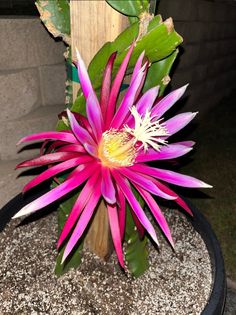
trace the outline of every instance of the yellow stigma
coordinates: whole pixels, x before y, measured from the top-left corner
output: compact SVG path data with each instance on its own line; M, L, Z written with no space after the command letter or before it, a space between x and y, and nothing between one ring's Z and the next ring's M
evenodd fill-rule
M125 166L129 166L133 165L136 155L135 143L135 139L129 135L129 133L123 130L120 131L115 129L110 130L105 132L103 136L99 146L98 155L103 165L114 168L119 167Z

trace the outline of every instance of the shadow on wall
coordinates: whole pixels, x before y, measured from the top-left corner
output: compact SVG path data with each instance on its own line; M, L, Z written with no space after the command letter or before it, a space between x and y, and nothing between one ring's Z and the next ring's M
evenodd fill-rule
M173 70L172 81L172 88L178 87L189 82L190 86L186 94L188 97L183 104L185 110L200 110L200 116L203 116L211 108L215 106L225 97L229 96L235 88L236 70L236 24L236 7L235 2L231 1L184 0L160 0L158 10L164 18L173 17L175 28L184 38L184 42L180 50L179 59Z
M61 42L55 42L43 26L38 17L30 18L21 17L13 18L13 17L0 18L0 40L1 44L0 55L0 106L1 110L0 123L0 160L11 160L17 158L16 149L16 144L19 139L29 133L42 131L54 128L57 120L56 114L64 103L65 77L65 67L63 54L65 50L65 45ZM24 152L20 157L25 157L32 156L32 152Z

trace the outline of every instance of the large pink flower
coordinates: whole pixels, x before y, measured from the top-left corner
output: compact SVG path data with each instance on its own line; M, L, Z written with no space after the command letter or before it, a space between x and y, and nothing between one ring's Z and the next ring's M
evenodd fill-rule
M140 56L134 68L129 87L117 109L116 104L120 89L133 48L132 44L122 63L111 86L112 69L116 54L112 54L105 69L99 102L91 84L86 68L79 54L77 67L82 89L86 100L86 107L87 117L67 111L68 120L71 130L58 132L46 132L30 135L22 139L19 143L35 140L53 141L45 153L34 159L20 163L18 167L48 165L52 166L32 180L22 190L26 191L46 180L52 178L68 169L72 170L64 182L20 210L15 217L25 215L36 211L52 203L83 184L82 190L71 211L59 238L58 247L62 245L66 238L70 235L62 261L64 261L82 235L94 212L99 201L103 198L107 206L109 221L115 249L121 266L124 266L122 243L125 228L126 202L130 205L138 225L144 227L154 241L158 243L155 231L131 189L135 188L144 200L169 241L173 246L173 241L166 221L158 205L152 195L174 201L191 214L190 210L184 201L174 192L169 188L168 184L194 188L205 188L210 186L195 178L168 170L149 166L146 162L177 158L186 154L192 149L194 142L188 141L168 144L168 138L184 127L195 117L196 113L182 113L164 122L162 116L183 94L187 86L177 89L155 103L158 95L158 86L150 89L142 95L141 92L148 66L146 62L142 66L144 54Z

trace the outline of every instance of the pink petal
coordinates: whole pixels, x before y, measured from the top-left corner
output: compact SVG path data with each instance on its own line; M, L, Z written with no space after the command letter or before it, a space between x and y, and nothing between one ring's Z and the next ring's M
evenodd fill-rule
M145 53L145 51L143 51L140 55L135 65L132 75L130 82L130 84L132 84L139 72L142 67L142 64Z
M24 186L23 191L24 192L32 188L46 180L66 170L77 166L81 163L85 163L89 162L93 160L90 156L80 156L82 157L77 157L66 161L51 167L37 176Z
M76 143L78 142L76 138L75 138L73 134L66 132L57 132L52 131L48 132L43 132L29 135L21 139L17 144L17 145L21 143L30 141L39 140L44 140L48 139L53 140L60 140L66 142L72 143Z
M111 177L110 170L106 167L102 167L102 174L101 191L104 198L107 202L108 204L112 204L116 203L116 193L113 182Z
M78 121L80 126L81 126L89 132L89 134L93 136L92 128L91 127L89 123L87 118L79 113L73 112L72 113L75 117L77 121Z
M77 49L76 53L77 57L77 65L78 75L80 82L81 87L86 100L87 100L88 97L90 93L91 93L95 94L86 68L85 64L81 57Z
M146 66L145 64L138 74L133 82L129 87L118 109L115 114L111 123L111 128L118 129L124 121L126 117L129 113L130 109L134 103L136 95L136 93L141 83L144 76L144 72L143 71L145 66Z
M93 139L90 134L89 134L87 130L80 126L75 117L69 109L67 109L67 113L71 128L74 134L81 144L84 145L84 143L89 143L95 145L96 145Z
M53 141L49 147L48 147L46 152L50 152L58 150L59 147L65 145L66 145L68 144L62 141ZM50 140L48 141L47 142L51 142ZM47 141L43 142L45 143L45 142Z
M101 196L100 186L100 182L98 182L94 189L93 193L90 198L81 215L71 236L66 246L61 263L63 263L74 247L86 228L92 216Z
M177 198L174 201L180 206L189 214L192 216L193 216L191 209L189 208L185 201L181 198L173 191L168 187L162 183L161 183L157 180L153 179L153 181L160 189L169 194L174 196L175 197Z
M165 122L164 125L168 132L169 136L170 136L174 134L186 126L197 114L197 113L188 112L186 113L178 114ZM167 137L161 137L164 139L169 138Z
M108 104L107 109L106 117L105 122L105 129L108 129L112 120L115 110L117 97L118 97L120 89L128 64L131 55L133 51L134 46L134 42L130 47L118 71L115 78L112 86Z
M180 145L181 145L189 147L193 147L196 143L193 141L182 141L177 143Z
M140 221L141 223L150 235L156 244L158 245L157 236L156 238L156 233L152 225L149 221L143 210L133 194L131 189L127 180L122 177L119 173L114 170L113 170L112 174L116 180L117 183L121 189L134 212Z
M96 139L97 139L98 142L100 140L102 136L103 124L103 118L101 113L101 109L95 93L91 93L93 94L89 94L86 104L86 110L88 118L88 120L90 124Z
M147 205L150 209L154 216L157 222L167 238L172 246L173 247L174 247L174 243L172 238L171 233L166 220L159 207L152 196L146 191L142 189L135 185L138 191L144 199Z
M106 113L109 100L111 84L112 74L113 65L117 54L115 51L110 57L107 63L106 67L104 71L103 80L101 90L100 102L102 115L104 120L105 120L106 116Z
M68 144L70 145L66 145L61 147L56 150L58 152L72 152L85 153L86 151L83 146L82 146L78 144Z
M136 157L136 163L151 161L158 160L163 160L176 158L184 155L191 151L192 149L191 147L183 146L185 145L175 144L169 144L171 145L162 146L159 152L153 149L149 149L146 154L144 152L140 154Z
M119 222L121 237L122 241L124 237L125 228L126 216L126 206L125 199L124 195L119 187L120 186L117 186L118 198L118 202L119 206L118 210Z
M88 180L83 188L80 193L69 215L61 233L58 241L57 248L59 248L67 237L71 231L73 227L80 215L82 211L87 204L90 198L97 183L99 174L99 171L96 171Z
M117 213L117 209L115 205L111 206L112 205L107 205L108 214L109 222L111 230L112 237L114 245L117 255L119 262L122 268L124 268L124 264L122 247L121 236L119 226L118 216Z
M146 190L147 190L153 194L154 194L160 197L168 200L172 200L175 199L174 197L167 194L162 191L151 182L153 181L148 180L145 176L138 174L130 169L126 168L123 168L119 170L120 173L134 183L138 184L138 185Z
M159 118L177 102L182 96L185 92L185 91L188 86L188 84L186 85L173 91L159 101L153 108L152 112L152 116L157 116L157 120Z
M153 177L167 182L175 185L192 188L209 188L213 187L195 178L190 176L177 173L169 170L150 167L143 164L137 164L132 166L131 165L130 169L135 172L139 172L145 175L148 175Z
M64 182L37 199L23 207L14 217L15 218L32 213L48 205L62 197L71 191L78 187L91 176L91 175L94 171L96 167L97 166L90 166L84 169L75 176L65 181Z
M56 153L51 153L44 155L40 156L36 158L19 163L16 167L16 169L19 168L25 167L40 166L58 162L64 161L75 158L79 156L79 153L75 152L54 152Z
M146 111L150 111L151 108L158 94L159 89L159 85L148 90L139 100L136 105L136 110L137 108L138 113L142 115L146 113ZM131 128L135 127L134 126L134 119L132 115L130 113L129 117L125 123Z

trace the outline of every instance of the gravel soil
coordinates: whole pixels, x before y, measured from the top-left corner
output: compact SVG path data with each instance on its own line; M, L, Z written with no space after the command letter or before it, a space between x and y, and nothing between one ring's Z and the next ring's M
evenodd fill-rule
M58 279L53 272L56 257L57 223L56 213L54 213L26 225L18 226L20 219L11 221L0 235L0 314L40 314L44 315L51 314L76 315L87 314L114 315L118 314L123 315L153 314L166 315L200 315L210 295L212 282L210 260L204 243L199 234L195 232L183 214L176 210L169 210L164 212L171 227L172 235L175 242L175 250L174 252L159 231L160 250L156 250L150 243L150 268L144 275L137 279L133 279L129 274L121 271L114 253L108 262L104 262L94 255L88 252L83 253L82 263L79 269L70 271Z

